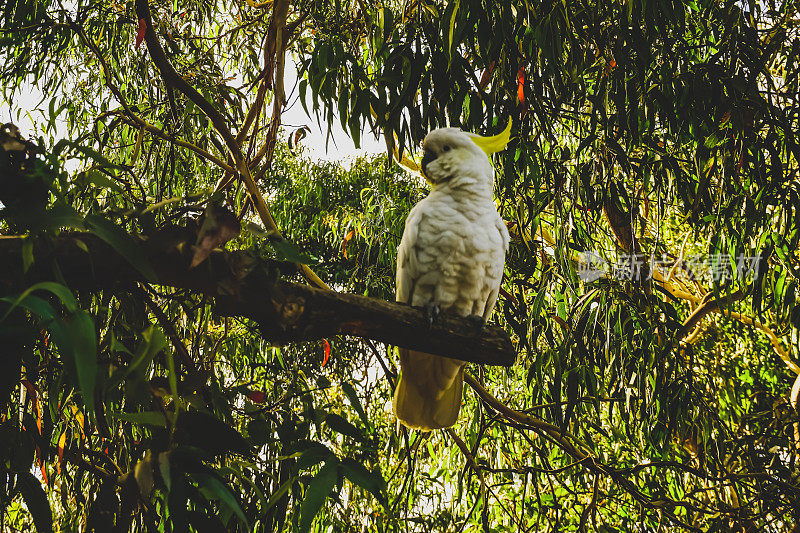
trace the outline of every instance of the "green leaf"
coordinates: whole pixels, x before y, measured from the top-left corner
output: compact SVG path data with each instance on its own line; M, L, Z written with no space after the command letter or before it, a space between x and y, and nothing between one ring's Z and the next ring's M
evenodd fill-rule
M12 391L19 385L22 363L21 350L38 331L21 324L11 323L0 327L0 345L3 349L3 354L0 358L0 413L6 413L6 407L11 399ZM3 457L3 445L0 443L0 457Z
M130 235L126 233L123 229L99 215L88 215L84 222L86 229L107 243L150 282L157 282L157 275L148 261L143 251L137 244Z
M119 341L113 331L110 333L109 351L114 352L122 352L132 356L134 355L126 346Z
M111 417L135 424L162 427L166 427L166 421L163 413L155 411L146 411L144 412L131 413L123 412L116 412L111 414Z
M31 232L36 233L63 228L83 229L83 218L73 207L57 203L49 209L43 212L38 212L24 213L18 216L22 225L28 228Z
M239 519L249 528L249 524L235 496L229 488L215 476L202 472L197 472L192 474L200 486L200 489L211 497L218 500L236 514Z
M48 503L46 494L42 487L40 482L29 472L17 472L17 486L22 494L26 505L32 516L37 532L41 533L53 531L53 522L52 513Z
M213 455L218 455L230 453L238 453L244 455L251 453L252 449L250 443L235 429L223 421L209 414L198 411L181 411L176 422L175 440L201 449Z
M7 297L0 299L13 304L6 312L0 320L1 321L5 319L11 311L19 305L32 293L37 290L45 290L50 292L57 296L69 312L74 312L78 306L77 302L69 289L63 285L55 282L41 282L31 286L15 299Z
M290 478L283 483L269 498L266 503L262 511L265 512L275 505L280 499L282 497L288 492L292 485L296 480L296 478Z
M172 484L171 465L171 451L163 452L158 454L158 461L159 471L163 481L168 491L172 490L171 489ZM163 420L163 414L162 417Z
M106 175L96 170L90 170L85 174L84 179L88 182L100 188L110 189L119 194L124 194L123 189L116 182L112 180Z
M346 458L342 460L342 467L344 476L348 478L351 482L373 494L379 502L386 504L386 494L385 496L386 482L379 472L374 472L369 470L362 464L350 458Z
M157 353L164 349L167 345L166 337L160 329L152 325L142 333L142 337L143 341L138 348L132 362L125 373L126 376L136 373L143 375L155 357Z
M283 260L295 263L299 263L309 265L317 263L317 259L300 251L295 244L289 241L275 239L270 243L276 254L277 258Z
M43 229L57 229L62 228L83 229L84 218L72 207L64 204L57 203L45 212L42 218Z
M251 441L258 446L262 446L268 441L271 435L271 425L264 419L257 418L250 421L247 426L247 432Z
M336 413L328 413L325 420L329 427L335 431L360 441L364 441L364 436L360 430L344 418Z
M541 289L538 292L534 300L534 302L531 308L530 318L532 321L538 319L540 315L544 302L544 298L546 294L547 289L547 285L543 284Z
M55 317L56 313L52 306L46 301L34 295L29 295L17 305L36 315L43 320L51 320ZM14 299L12 298L0 298L0 301L4 301L9 303L13 303Z
M34 261L33 248L33 240L29 238L23 239L22 249L23 273L27 273L27 272Z
M85 404L89 412L94 412L94 395L97 373L97 350L95 329L93 320L90 314L84 311L77 311L68 319L54 321L50 328L55 343L64 357L73 365Z
M310 483L307 488L305 497L301 505L300 513L299 532L304 533L310 531L313 521L316 516L336 484L338 478L337 467L337 462L328 461L320 470Z
M331 458L335 458L335 454L326 446L320 443L313 443L310 447L301 453L297 460L296 466L298 470L303 470L311 467L323 461Z
M168 350L166 352L166 356L168 371L168 379L170 388L170 392L176 400L179 396L177 386L177 376L174 359L172 352ZM180 411L180 402L176 401L174 403L175 408L171 417L171 422L173 426Z
M449 23L448 40L448 65L452 60L452 56L454 33L455 24L457 15L459 10L460 0L456 0L450 19Z
M89 158L93 160L101 166L116 169L124 169L119 165L112 162L100 153L93 149L72 141L61 139L53 149L53 153L60 153L65 147L69 147Z
M370 425L367 417L363 407L352 385L348 382L342 382L341 386L348 399L352 406L356 411L359 415L361 419L368 428Z
M566 377L567 404L564 410L564 414L562 430L566 428L575 411L575 408L578 401L579 383L579 368L568 370Z

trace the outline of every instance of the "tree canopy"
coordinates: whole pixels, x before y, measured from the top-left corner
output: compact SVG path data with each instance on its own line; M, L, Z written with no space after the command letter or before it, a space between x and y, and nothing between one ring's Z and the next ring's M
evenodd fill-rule
M8 119L29 110L38 126L30 137L5 124L0 134L0 522L4 530L171 531L797 531L800 523L800 306L798 302L800 194L800 13L795 2L558 1L410 0L401 2L252 0L223 2L1 0L0 72ZM413 171L420 142L431 128L454 126L483 134L498 134L511 120L512 141L495 159L497 207L512 236L501 294L488 330L469 337L457 318L427 330L421 312L393 305L394 264L405 217L427 188ZM457 345L463 358L487 364L469 366L461 416L454 428L430 433L407 431L391 415L391 397L397 371L391 343L423 343L444 356ZM347 166L308 159L301 130L282 125L282 112L296 98L328 128L343 127L357 146L365 135L382 134L387 155L361 158ZM19 97L31 85L45 95L37 110L20 109Z

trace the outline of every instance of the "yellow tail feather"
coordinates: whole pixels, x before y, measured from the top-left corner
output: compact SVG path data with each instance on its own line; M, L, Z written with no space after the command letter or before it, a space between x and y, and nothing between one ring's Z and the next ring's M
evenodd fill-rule
M396 416L406 427L428 431L452 426L457 419L460 409L462 398L464 362L448 358L400 348L398 349L401 366L401 375L395 390L393 405Z

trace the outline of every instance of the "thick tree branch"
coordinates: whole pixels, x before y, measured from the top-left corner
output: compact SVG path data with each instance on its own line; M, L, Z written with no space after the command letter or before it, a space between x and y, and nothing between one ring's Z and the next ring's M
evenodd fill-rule
M192 233L183 228L170 228L148 238L136 237L135 242L156 273L158 284L193 291L213 298L216 312L222 315L252 318L259 324L266 339L277 344L310 341L342 334L372 339L407 348L482 364L510 366L514 362L515 352L507 334L502 328L489 326L480 331L468 319L446 315L431 327L423 311L409 306L356 295L339 293L276 279L278 266L253 257L248 251L216 252L196 268L190 270ZM54 239L37 239L34 244L34 263L25 274L22 270L22 237L0 237L0 295L21 292L34 282L59 279L53 272L58 272L73 290L135 290L138 283L146 281L145 277L103 241L88 233L66 233Z
M713 292L708 292L703 299L700 306L686 319L675 335L675 339L679 342L683 340L696 325L706 316L710 313L724 308L728 306L732 303L742 299L746 295L738 290L733 293L716 299L712 299Z

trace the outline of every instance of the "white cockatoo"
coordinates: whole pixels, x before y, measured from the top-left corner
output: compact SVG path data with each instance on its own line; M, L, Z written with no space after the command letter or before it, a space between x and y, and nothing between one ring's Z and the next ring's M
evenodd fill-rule
M439 310L465 316L478 316L484 324L495 305L502 279L509 235L493 200L494 170L488 156L505 148L509 138L511 121L504 132L493 137L483 137L453 128L444 128L431 131L424 140L421 171L431 186L431 193L412 209L407 219L398 252L396 281L397 285L396 301L424 307L433 313ZM464 361L398 348L401 372L392 403L396 416L407 427L428 430L448 427L454 424L459 414L463 387Z

